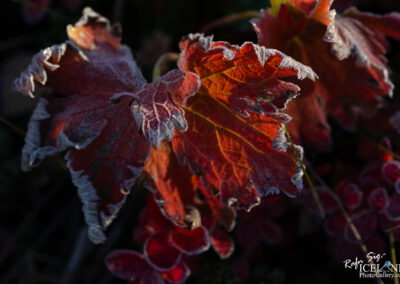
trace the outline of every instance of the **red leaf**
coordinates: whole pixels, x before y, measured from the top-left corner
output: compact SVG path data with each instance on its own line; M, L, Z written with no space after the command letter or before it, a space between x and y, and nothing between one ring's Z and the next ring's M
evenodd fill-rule
M338 205L336 200L329 191L330 189L327 188L323 186L316 186L315 189L318 195L319 200L325 212L329 214L334 212L338 209ZM303 192L304 200L310 211L318 215L320 214L319 207L317 202L315 198L310 189L306 189L308 190Z
M389 206L387 208L385 212L385 215L392 221L400 221L400 194L394 193L390 198L389 202Z
M398 38L400 33L396 27L400 25L400 17L398 13L379 16L350 9L342 15L336 15L334 10L329 11L332 1L326 0L318 1L314 0L306 1L297 0L283 1L272 1L272 9L264 11L264 18L251 20L257 33L260 45L281 50L299 61L312 67L320 78L315 84L315 88L303 88L301 97L290 103L297 106L290 106L288 114L294 116L293 125L290 129L295 137L298 132L309 143L315 146L329 148L330 141L326 135L330 133L326 121L326 115L332 115L345 127L349 129L354 128L354 122L361 116L372 116L384 95L392 93L393 86L388 76L389 72L384 55L388 46L384 34ZM318 136L324 139L315 139L316 130L320 130ZM308 111L300 111L306 107Z
M399 178L400 180L400 162L398 161L396 161L392 160L394 161L389 161L385 163L382 167L382 171L383 175L387 182L388 182L393 185L393 183L394 185Z
M190 255L195 254L199 254L209 249L210 243L210 237L206 229L199 227L195 229L191 230L187 230L177 227L170 232L170 240L174 247L180 251L186 254Z
M392 232L395 240L398 241L400 240L400 221L395 221L391 220L384 215L381 215L380 222L380 224L383 230L386 234L388 234Z
M357 257L362 260L365 254L361 251L359 243L348 243L345 239L339 238L335 243L332 249L337 259L341 261L344 261L348 259L353 259ZM368 239L364 240L365 245L368 249L368 250L373 252L377 254L381 254L385 252L385 245L380 235L373 233Z
M389 205L389 198L386 189L382 187L380 187L375 189L369 194L368 198L368 202L370 206L374 211L381 212L386 209Z
M136 93L123 93L115 95L112 99L116 100L125 95L132 96L137 100L132 105L132 111L138 126L139 124L144 134L157 148L163 139L171 140L174 134L174 126L180 130L186 131L187 127L187 123L184 116L184 110L177 105L185 106L187 99L195 94L200 86L199 78L196 74L189 72L185 73L179 70L172 70L158 79L157 82L143 85Z
M362 192L361 192L356 184L350 183L345 186L340 193L340 195L345 204L349 209L353 210L357 208L358 208L361 203L362 199Z
M106 256L105 263L108 269L114 274L118 277L127 280L136 278L145 271L151 269L142 255L134 251L128 250L115 250Z
M334 236L343 235L344 230L347 224L346 220L342 212L338 211L328 216L325 222L325 229L329 235Z
M161 212L160 208L156 203L153 197L154 196L149 195L147 199L147 201L146 208L142 211L140 221L140 225L144 227L151 227L153 233L154 232L164 232L168 231L171 227L171 224L165 217Z
M180 260L181 260L182 254L170 244L168 237L162 233L156 233L148 238L144 246L144 255L147 261L155 270L162 271L168 271L176 267Z
M327 121L326 114L324 108L324 100L321 100L321 97L325 97L327 93L323 87L318 84L314 84L314 86L308 86L311 84L303 84L300 82L299 84L302 90L302 95L298 97L295 101L289 103L285 111L290 116L293 118L287 125L289 131L293 140L297 143L301 143L303 138L304 142L310 145L312 145L319 150L326 150L331 148L332 141L331 140L330 133L331 129Z
M163 141L158 149L153 149L146 163L145 170L149 175L145 183L146 187L153 192L154 198L157 203L160 207L161 211L165 217L178 226L188 229L197 227L201 225L201 221L198 211L193 206L195 194L195 190L192 184L192 173L185 167L180 165L168 142Z
M211 242L214 249L217 252L221 259L225 259L230 257L234 250L234 243L231 237L224 231L218 228L216 228L212 231L211 238Z
M129 283L132 284L165 284L165 281L164 281L162 276L158 272L151 270L146 270L141 274L139 278L131 280Z
M345 15L353 18L359 20L362 24L366 26L370 29L380 32L395 39L400 40L400 15L398 12L394 12L383 15L378 15L371 13L358 11L354 6L345 11Z
M380 142L380 143L382 146L390 151L394 150L392 148L392 147L390 139L387 137L383 137ZM388 162L393 160L393 156L392 154L385 151L380 151L381 158L383 162Z
M24 0L22 4L22 12L24 20L29 24L34 24L40 21L44 16L45 15L49 5L51 1L49 0Z
M27 170L38 165L45 157L65 150L69 150L66 156L73 182L78 188L78 193L82 201L86 221L89 227L89 238L96 243L104 242L105 238L103 231L116 215L143 167L149 151L149 144L146 138L140 134L130 111L131 99L123 97L118 104L110 104L110 98L118 93L137 91L145 82L132 57L129 49L125 46L120 45L119 31L117 27L110 27L108 20L102 17L87 7L81 19L74 27L69 26L68 31L71 41L45 49L34 57L31 64L14 83L18 91L31 96L47 95L40 98L29 123L22 155L22 169Z
M373 187L373 184L376 183L377 179L378 181L382 175L382 171L380 166L374 165L373 165L365 168L362 172L360 176L360 180L365 184L371 184L371 187Z
M376 229L377 225L377 219L375 215L372 211L368 210L364 210L359 212L351 217L353 223L359 233L362 240L364 240L368 238ZM356 243L358 242L356 238L354 236L348 224L347 224L345 228L344 235L345 239L350 243Z
M177 284L184 283L190 275L191 272L188 266L182 261L173 269L162 273L164 279L171 283Z
M215 42L200 35L190 35L181 42L182 53L178 64L181 70L194 72L200 76L202 85L197 95L189 99L185 111L189 126L186 132L177 132L173 140L173 148L178 157L186 160L194 173L201 176L204 187L212 186L220 193L223 204L230 205L234 204L249 209L260 202L260 195L282 191L293 197L302 186L301 173L292 154L286 152L289 144L285 138L281 123L287 122L288 117L279 113L274 101L279 107L283 107L286 101L297 93L298 88L290 83L278 80L282 78L296 76L301 79L306 77L314 78L314 73L307 67L298 63L276 50L269 50L250 43L245 43L241 47L231 46L224 42Z
M162 214L159 207L155 202L152 195L148 195L146 206L141 212L139 218L139 226L134 228L133 237L138 243L143 245L149 237L158 232L162 232L164 233L170 231L171 224Z
M202 214L202 224L206 229L210 229L214 227L216 221L221 225L228 231L232 231L235 226L236 222L236 210L233 208L222 204L220 200L217 196L213 196L213 195L209 190L205 189L201 183L200 179L196 177L191 180L204 197L207 204L207 209L208 214Z

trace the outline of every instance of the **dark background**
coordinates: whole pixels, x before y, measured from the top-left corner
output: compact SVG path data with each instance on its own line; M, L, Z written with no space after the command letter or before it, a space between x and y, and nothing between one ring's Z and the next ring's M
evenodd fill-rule
M108 272L103 263L104 256L114 248L139 249L133 241L131 235L139 213L144 204L145 189L138 187L133 190L119 216L108 231L108 241L100 246L93 246L87 239L80 203L75 188L71 183L69 174L62 161L62 155L47 159L39 168L24 174L19 167L23 136L3 122L0 126L0 283L123 283ZM150 80L153 66L159 55L167 51L178 51L178 40L187 33L200 31L205 24L223 16L248 10L257 10L268 7L268 0L209 0L205 1L151 0L83 1L77 9L67 10L60 1L53 0L42 20L34 24L27 24L21 13L23 1L2 0L0 11L0 116L25 131L35 101L11 91L11 82L28 64L32 55L44 47L67 40L65 25L78 21L83 6L90 6L113 22L120 21L123 27L123 42L131 47L134 55L146 78ZM251 283L345 283L367 282L358 279L353 271L346 271L323 247L325 235L321 230L297 238L292 246L282 249L266 247L267 255L252 268ZM237 283L231 265L237 254L222 262L214 252L207 252L199 258L200 269L198 274L189 279L188 283ZM256 36L246 19L211 30L215 39L237 44L247 41L256 41ZM382 13L400 10L400 0L353 0L354 4L361 10ZM400 61L400 44L391 40L392 47L388 55L394 83L399 87ZM340 10L350 5L352 1L336 1L335 6Z

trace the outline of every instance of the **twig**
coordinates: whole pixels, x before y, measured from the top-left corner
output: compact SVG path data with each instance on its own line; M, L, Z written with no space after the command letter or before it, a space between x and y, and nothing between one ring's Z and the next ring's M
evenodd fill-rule
M203 33L206 33L216 27L223 25L229 24L242 19L255 18L262 18L262 13L259 11L251 10L240 13L232 14L213 21L208 24L204 26L200 29Z
M177 53L168 52L160 56L156 63L155 64L153 70L153 82L154 82L161 76L162 70L166 62L173 61L177 61L179 58L179 54Z
M375 264L372 258L367 257L368 253L368 250L352 220L346 211L341 201L337 195L331 190L326 191L331 195L332 198L334 198L339 207L340 210L344 216L347 223L353 235L357 241L364 256L368 263L375 266ZM310 168L309 167L310 172L315 178L317 180L328 189L330 188L317 173ZM378 283L382 284L384 283L378 276L378 271L375 271L377 278Z
M326 191L334 198L346 220L347 223L351 231L358 243L365 257L369 264L375 265L374 261L370 258L367 258L368 250L361 237L358 231L345 209L339 198L332 190ZM305 169L304 165L300 159L299 155L295 149L294 144L288 131L284 124L284 129L287 136L291 145L294 149L295 154L296 158L299 162L306 178L310 186L313 185L309 176ZM320 183L329 189L326 183L312 170L310 171L316 178ZM313 195L315 190L314 198L317 200L318 205L322 207L322 204L320 204L319 199L314 187L312 187ZM383 281L378 277L378 273L379 272L375 271L377 278L378 283L383 284Z
M6 119L4 117L0 116L0 123L1 123L16 133L20 136L25 137L25 131L20 128Z
M324 218L325 216L325 212L321 202L320 201L318 194L312 182L310 177L307 172L299 154L298 154L294 144L288 131L286 127L286 125L283 126L286 136L287 136L295 155L296 160L297 160L300 165L301 169L303 172L307 182L309 185L312 192L314 198L317 203L320 213L321 217Z
M399 228L400 228L400 224L398 225L397 225L393 227L389 228L383 231L386 233L388 233Z
M397 159L400 160L400 155L396 153L389 149L377 142L372 138L365 133L360 131L359 134L369 142L375 146L380 150L391 155Z

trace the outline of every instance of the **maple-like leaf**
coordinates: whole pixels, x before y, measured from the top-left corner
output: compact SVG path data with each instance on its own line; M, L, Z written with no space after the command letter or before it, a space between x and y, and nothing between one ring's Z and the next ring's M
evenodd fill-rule
M167 141L163 141L158 149L153 149L146 163L145 170L146 175L144 182L145 187L149 189L153 194L154 199L160 207L161 211L165 217L178 226L185 228L194 228L202 225L198 211L194 207L195 188L192 183L192 173L185 167L180 165L172 150L170 145Z
M263 12L263 18L251 20L258 36L259 44L269 48L276 48L292 56L297 60L312 67L319 77L313 88L304 88L300 82L303 91L301 97L290 103L287 113L294 117L293 124L289 123L289 129L297 142L302 135L304 141L323 150L331 146L330 129L326 119L327 115L333 115L346 129L354 129L356 120L361 116L372 115L379 105L384 95L392 95L393 85L390 80L385 55L388 45L385 36L400 38L398 28L400 24L400 14L395 12L381 16L359 12L354 8L350 8L341 15L335 15L335 10L330 10L331 0L273 0L271 8Z
M358 11L356 7L352 7L347 9L344 15L360 21L364 25L370 29L380 32L395 39L400 40L400 14L397 12L393 12L383 15L379 15L367 12L362 12Z
M22 169L27 170L38 165L45 157L62 151L69 150L66 155L73 182L78 188L78 193L82 201L86 221L89 226L89 238L96 243L104 242L105 238L103 231L115 217L136 179L141 173L151 146L146 136L152 141L159 141L164 138L171 138L175 125L181 129L185 128L184 112L175 105L174 100L184 103L185 98L193 94L198 89L199 81L196 75L176 70L165 75L156 82L147 84L131 55L129 48L120 44L120 29L118 25L110 26L109 21L87 7L82 17L75 25L66 27L70 40L62 44L47 48L35 55L30 66L15 81L15 88L22 93L39 98L38 103L29 123L22 155ZM155 122L150 123L151 132L146 132L146 118L138 119L146 114L147 110L159 111ZM144 130L144 136L140 129Z
M230 236L223 230L217 227L217 223L223 226L228 230L232 230L235 224L236 213L234 209L226 206L222 205L218 197L213 197L209 191L203 188L198 178L194 176L186 166L180 164L167 141L163 141L158 149L153 148L145 167L144 184L153 194L154 201L158 204L163 215L175 225L179 226L170 232L170 240L173 246L180 251L186 254L197 254L209 248L210 240L214 249L222 259L229 257L234 252L234 243ZM155 220L160 220L160 216L148 213L155 210L151 210L153 202L149 202L146 212L142 217L141 224L147 228L152 225L160 231L168 231L169 229L163 224L166 222L156 222L149 220L149 216L155 216ZM144 239L148 238L145 231L139 229L134 232L137 239ZM175 262L167 262L173 266ZM197 196L202 195L201 199ZM148 245L145 249L149 249Z
M186 106L182 106L186 113L189 129L185 132L177 132L172 140L173 148L179 159L187 162L194 173L200 176L203 184L206 188L212 187L219 193L223 204L231 205L235 203L240 207L248 209L259 203L261 195L282 191L289 195L294 196L302 186L302 173L285 138L281 124L289 120L289 116L279 113L278 109L284 107L287 101L298 94L299 88L294 84L281 79L297 77L299 79L310 78L314 80L315 76L310 68L299 63L279 51L268 49L248 42L239 47L230 45L225 42L213 42L212 38L196 34L184 38L180 44L182 52L177 66L184 72L193 72L199 75L202 84L196 95L188 99Z
M158 148L161 141L165 139L170 141L174 134L174 125L177 129L185 131L187 128L187 123L184 116L184 110L177 105L185 105L187 99L195 94L200 86L199 78L196 74L189 72L183 72L179 70L173 70L159 78L157 82L143 85L136 93L122 93L114 95L112 100L117 100L124 96L131 96L136 99L132 104L132 112L138 125L140 125L145 136Z
M145 187L149 189L153 194L154 201L157 203L164 216L175 225L184 229L192 230L202 226L207 226L208 218L210 217L226 228L228 231L232 230L235 224L236 213L234 209L226 206L222 205L218 197L214 197L210 192L203 187L198 177L193 175L186 165L180 164L171 147L170 143L163 141L158 149L153 148L149 157L146 162L143 178ZM202 194L201 200L197 195Z

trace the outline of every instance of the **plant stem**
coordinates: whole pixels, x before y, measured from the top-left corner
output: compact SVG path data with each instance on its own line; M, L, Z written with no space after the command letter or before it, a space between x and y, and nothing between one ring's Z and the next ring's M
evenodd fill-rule
M287 136L295 155L296 160L297 160L300 165L301 169L303 172L307 182L309 185L312 192L314 198L317 203L320 213L321 217L324 218L325 216L325 212L321 202L320 201L318 194L310 177L308 174L299 154L298 153L291 138L290 134L287 129L285 124L284 127L283 125L284 129L286 136Z
M361 136L363 137L369 142L375 146L380 150L391 155L397 159L400 160L400 155L387 148L374 140L366 134L364 132L360 132Z
M153 70L153 82L155 82L161 75L163 67L167 62L173 61L177 61L179 58L179 54L177 53L168 52L161 55L155 64Z
M242 19L254 18L262 18L262 13L259 11L251 10L240 13L232 14L213 21L206 25L201 28L202 33L206 33L216 27L224 25L229 24Z
M375 265L374 261L370 258L367 257L368 253L368 250L359 233L353 222L348 214L345 209L341 201L337 195L331 190L326 191L333 197L338 205L340 210L344 216L347 223L353 235L357 241L360 247L360 248L369 264L374 265ZM329 188L329 186L324 182L322 178L317 175L311 168L310 171L318 182L325 186L325 187ZM385 283L379 278L377 278L377 282L381 284ZM375 274L378 275L378 273L376 270Z
M395 247L393 232L394 231L390 231L389 235L390 247L391 255L392 265L397 268L396 252ZM397 278L395 274L394 280L394 284L399 284L399 281L398 276Z
M400 160L400 155L387 148L380 144L379 144L374 141L373 141L374 143L378 148L379 149L386 153L390 154L391 155L397 159ZM372 144L372 141L371 142Z
M352 221L350 217L347 213L339 198L332 190L327 190L336 201L341 211L344 216L349 227L352 233L358 242L361 249L366 259L371 265L375 264L372 259L367 257L368 250L361 237L357 229ZM319 207L319 208L323 210L322 204L320 203L318 195L310 178L306 170L304 165L301 160L299 155L295 149L294 144L288 131L284 124L284 129L287 136L291 145L294 150L294 152L308 183L309 183L310 187L313 192L314 197ZM383 284L383 281L378 277L378 273L376 270L375 275L376 273L378 283ZM318 176L317 180L321 180L322 182L321 184L329 188L323 180ZM312 173L317 174L315 172L311 171ZM325 215L320 214L323 216Z
M0 123L1 123L9 128L19 135L23 137L25 137L25 131L24 131L20 128L9 121L3 117L0 116Z

